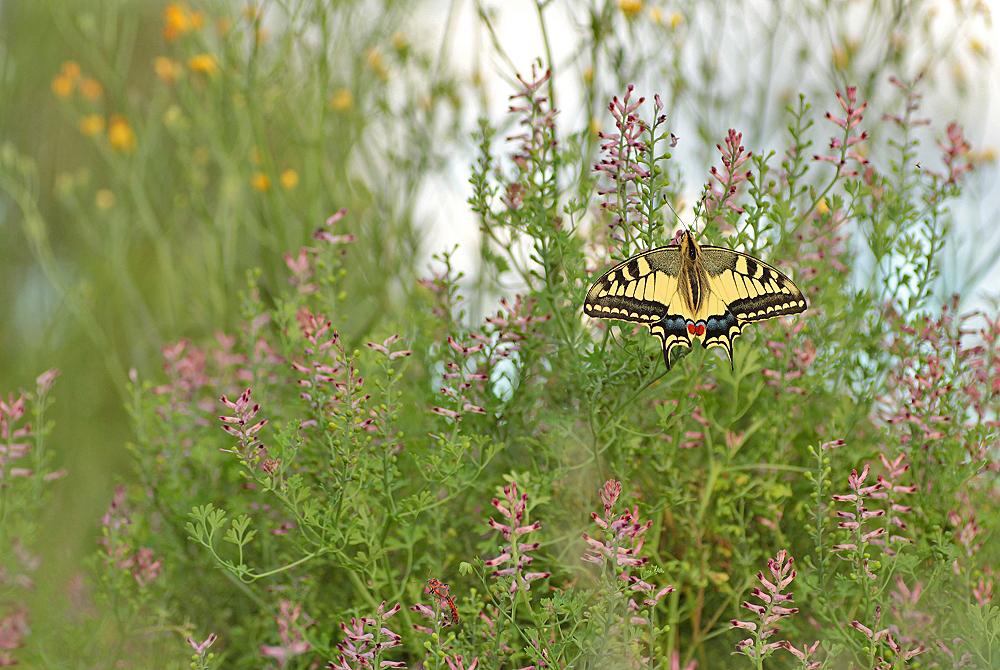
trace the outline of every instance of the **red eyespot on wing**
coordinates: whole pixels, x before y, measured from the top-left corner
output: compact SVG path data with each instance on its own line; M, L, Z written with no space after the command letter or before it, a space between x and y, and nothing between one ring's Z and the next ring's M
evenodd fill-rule
M706 331L706 327L704 322L699 322L687 321L687 330L690 335L700 336L699 337L703 336Z

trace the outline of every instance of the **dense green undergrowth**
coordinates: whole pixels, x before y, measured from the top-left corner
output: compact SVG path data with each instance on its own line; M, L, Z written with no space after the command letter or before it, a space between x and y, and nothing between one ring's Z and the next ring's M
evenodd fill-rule
M785 108L781 152L746 145L736 129L719 137L710 178L695 204L685 203L686 183L700 179L673 160L669 101L643 100L630 86L610 101L596 145L590 128L566 136L557 132L549 73L532 72L511 97L510 138L484 119L479 126L470 202L483 234L474 277L462 274L454 248L441 252L417 283L396 266L362 291L358 267L371 268L378 227L357 236L356 212L331 207L307 247L287 250L287 289L252 271L239 295L240 327L207 343L184 339L163 348L163 378L148 382L133 371L128 386L136 477L115 491L89 571L45 613L27 608L34 512L44 504L52 469L44 415L55 376L43 374L35 392L0 401L0 541L5 545L0 657L40 667L109 667L157 661L178 668L194 653L194 667L464 668L875 668L992 667L1000 661L1000 609L994 603L1000 378L999 319L936 303L932 292L948 230L948 203L959 195L970 152L957 125L937 130L944 168L917 164L918 85L894 81L899 109L872 123L855 87ZM609 265L644 249L667 244L686 223L703 243L746 250L792 275L810 303L799 316L750 325L736 343L733 361L696 345L664 372L659 342L644 330L586 318L580 310L589 284ZM251 187L281 210L271 185L258 180ZM472 317L474 306L493 300L487 318Z

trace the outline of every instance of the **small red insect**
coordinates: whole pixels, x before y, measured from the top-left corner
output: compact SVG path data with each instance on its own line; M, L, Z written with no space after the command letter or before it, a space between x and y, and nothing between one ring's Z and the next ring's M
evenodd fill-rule
M450 609L451 623L456 626L459 623L460 619L456 605L454 599L450 597L445 598L445 600Z
M450 620L453 625L458 623L460 619L454 599L449 594L450 586L435 578L431 578L427 580L428 586L428 591L441 599L443 603L447 605L450 610Z
M450 587L442 582L440 579L432 578L427 580L429 592L440 598L445 599L449 597L449 591Z

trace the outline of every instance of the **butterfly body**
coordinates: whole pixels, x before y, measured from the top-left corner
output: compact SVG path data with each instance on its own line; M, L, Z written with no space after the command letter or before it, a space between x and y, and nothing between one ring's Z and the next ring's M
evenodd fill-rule
M670 353L676 346L692 347L692 337L698 337L705 348L716 346L724 348L732 361L734 339L740 335L746 323L804 311L807 306L804 296L791 280L777 269L754 257L730 249L698 244L690 232L683 232L679 245L662 247L637 254L605 272L589 289L584 305L584 312L591 317L616 319L646 325L661 341L666 368L670 369Z

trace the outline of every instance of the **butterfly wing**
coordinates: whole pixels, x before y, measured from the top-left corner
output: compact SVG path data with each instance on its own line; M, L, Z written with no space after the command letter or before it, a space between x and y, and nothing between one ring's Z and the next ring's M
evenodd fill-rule
M688 319L677 289L681 262L680 247L670 246L643 252L613 267L596 280L589 290L584 303L584 311L588 316L621 320L645 325L661 340L666 368L670 369L669 356L675 346L691 347L692 343L687 326Z
M754 257L730 249L708 246L700 246L700 260L707 276L710 294L706 308L708 312L705 336L702 341L704 347L719 346L725 348L731 360L733 355L733 340L740 335L746 322L756 321L803 312L807 307L806 299L796 285L784 273Z

